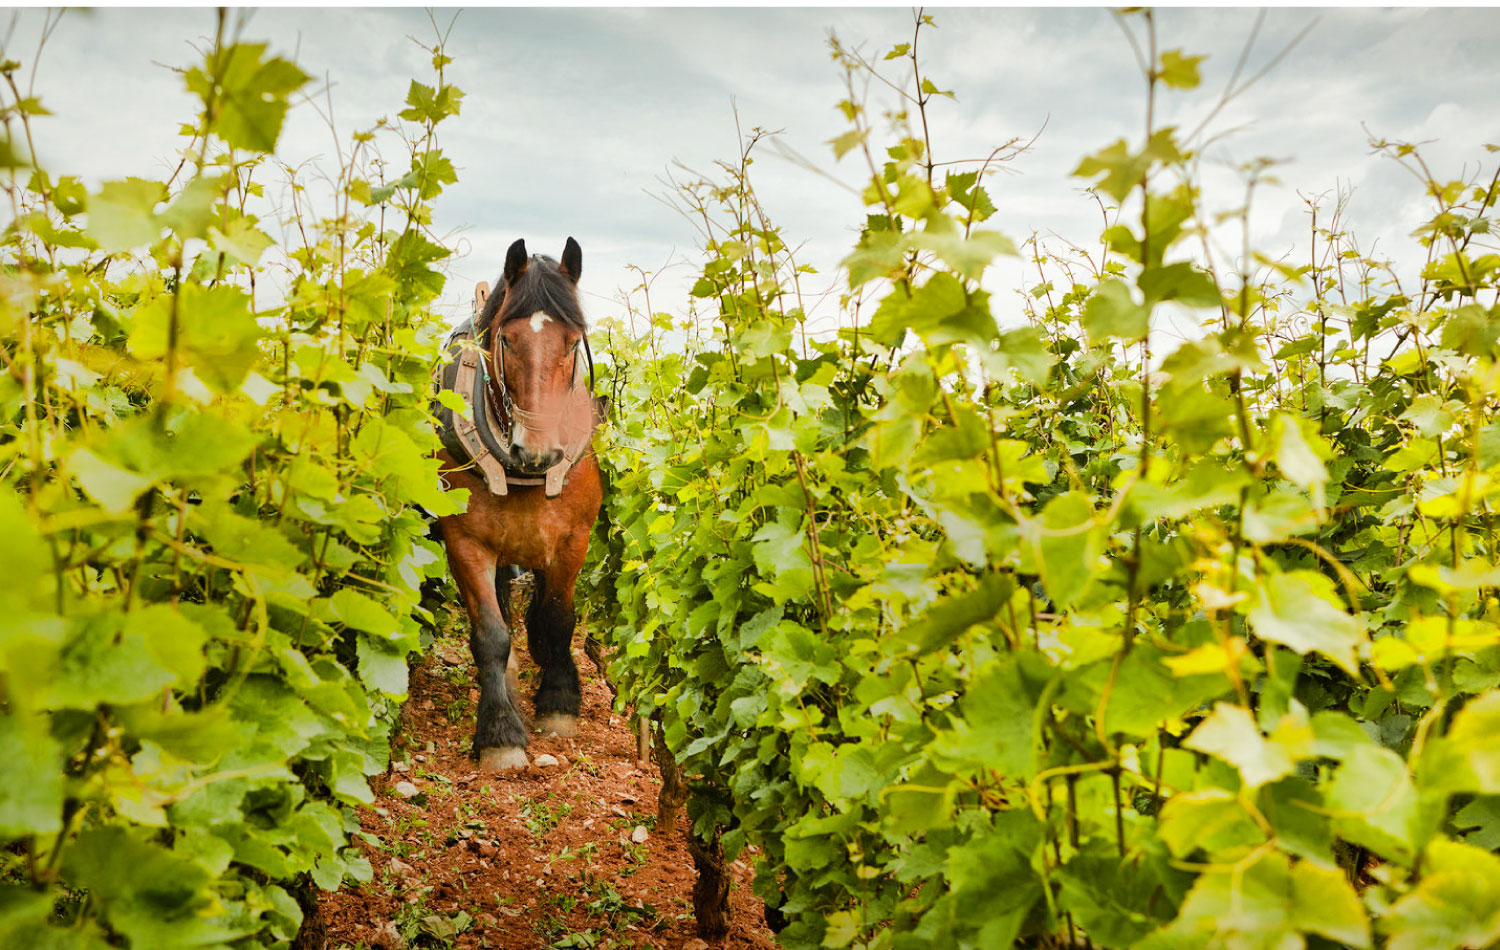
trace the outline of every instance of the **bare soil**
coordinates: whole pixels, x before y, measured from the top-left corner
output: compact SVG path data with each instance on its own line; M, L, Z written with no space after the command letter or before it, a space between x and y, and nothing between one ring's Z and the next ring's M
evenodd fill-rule
M601 675L575 645L574 654L584 681L579 734L571 738L533 736L528 752L534 764L519 770L482 773L468 755L478 695L462 617L449 617L441 637L414 668L389 773L372 779L377 806L360 810L364 849L375 871L372 883L321 895L320 907L330 948L397 950L404 947L509 948L660 948L664 950L704 950L708 947L768 950L776 945L764 922L763 904L750 890L751 871L743 858L730 866L731 931L724 939L710 943L697 936L691 900L695 871L684 840L685 827L654 827L660 777L654 765L637 762L637 740L628 718L612 712L612 695ZM536 671L523 647L521 681L528 708ZM543 753L556 758L556 765L535 765ZM525 647L518 609L516 640Z

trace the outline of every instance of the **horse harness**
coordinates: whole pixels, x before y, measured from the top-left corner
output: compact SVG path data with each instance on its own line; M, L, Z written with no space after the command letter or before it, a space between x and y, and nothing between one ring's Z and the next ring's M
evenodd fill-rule
M515 427L536 428L540 422L554 421L573 407L567 406L553 416L521 409L514 404L504 378L503 335L498 337L500 350L495 381L505 416L502 421L492 401L488 356L483 337L494 328L476 326L490 289L483 281L476 286L473 317L456 328L446 342L452 360L434 369L434 381L439 389L458 393L468 412L455 411L435 400L432 408L439 421L441 442L459 464L473 463L493 494L507 496L509 487L545 486L546 497L559 496L569 471L590 449L593 429L601 414L600 400L590 395L590 423L582 427L581 434L565 446L562 460L541 473L528 473L511 454ZM595 372L586 334L582 340L589 368L589 391L592 395ZM570 399L576 394L581 375L576 352Z

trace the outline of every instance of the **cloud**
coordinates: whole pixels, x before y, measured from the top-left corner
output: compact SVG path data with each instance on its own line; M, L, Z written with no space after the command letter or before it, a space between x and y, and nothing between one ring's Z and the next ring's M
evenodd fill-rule
M863 170L853 155L836 164L826 143L846 128L834 106L846 93L825 45L828 29L875 58L912 35L911 12L903 9L499 9L464 10L451 33L449 79L467 92L462 114L440 133L461 180L439 201L435 230L458 235L467 255L455 262L444 306L465 314L474 281L494 279L506 246L517 237L553 253L570 234L585 248L585 288L594 317L614 312L616 292L639 281L629 264L655 269L668 260L696 260L693 228L650 195L675 159L703 173L738 154L736 123L782 131L785 144L839 180L858 186ZM1258 19L1261 24L1240 78L1255 74L1314 20L1312 32L1265 76L1216 115L1210 131L1239 130L1212 145L1205 160L1204 204L1220 211L1238 206L1244 186L1234 166L1263 154L1288 159L1273 172L1285 182L1258 190L1251 235L1270 254L1304 254L1308 221L1303 198L1347 183L1355 188L1349 216L1365 247L1376 241L1412 267L1410 231L1429 212L1415 182L1391 162L1369 154L1366 133L1438 142L1423 149L1442 178L1472 172L1482 144L1500 139L1500 118L1489 101L1500 82L1500 10L1425 10L1163 9L1156 12L1161 48L1206 54L1200 90L1159 92L1156 119L1192 129L1214 108ZM1144 123L1144 83L1120 24L1104 9L959 9L937 12L938 27L920 37L926 73L958 101L934 100L929 114L938 159L983 156L994 144L1043 129L1033 148L988 182L999 210L992 223L1019 240L1036 231L1095 247L1099 210L1070 174L1080 158L1121 137L1138 143ZM177 126L194 112L177 74L153 63L185 65L214 29L212 10L109 9L66 16L40 63L38 90L57 116L37 126L48 166L90 180L160 174L176 163ZM427 14L413 9L274 9L255 10L244 33L297 60L327 91L341 137L399 112L411 77L428 83L429 57L413 40L433 35ZM864 211L854 196L766 149L751 168L763 205L812 265L829 274L852 244ZM333 167L336 144L317 110L304 104L292 110L282 140L283 157ZM662 277L652 296L658 310L685 307L693 269L679 266ZM1031 278L1021 266L1007 263L990 279L999 306ZM26 61L42 12L29 11L7 55ZM896 96L874 84L876 102L894 106ZM1238 254L1238 234L1222 242Z

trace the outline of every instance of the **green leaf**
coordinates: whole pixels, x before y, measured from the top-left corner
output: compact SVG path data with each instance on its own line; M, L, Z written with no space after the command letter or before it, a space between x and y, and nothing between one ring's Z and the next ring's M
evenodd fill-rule
M1119 139L1108 147L1084 159L1072 173L1075 177L1091 178L1104 175L1097 185L1106 195L1120 202L1139 184L1150 165L1150 157L1145 154L1131 154L1125 139Z
M1264 842L1266 836L1250 816L1235 794L1220 788L1207 788L1173 795L1162 808L1158 835L1176 857L1185 859L1201 847L1208 855L1222 857L1239 857Z
M883 821L886 827L899 834L914 834L950 826L956 794L964 787L951 776L927 764L906 781L886 789L882 795Z
M865 230L858 245L840 264L847 269L850 289L854 290L872 279L891 276L903 268L910 237L896 230Z
M953 719L951 729L939 732L930 747L934 761L938 766L960 775L984 774L993 768L1009 778L1021 780L1030 778L1037 770L1037 736L1034 726L1037 701L1053 670L1036 654L1021 655L1009 654L988 665L970 679L959 706L960 715Z
M425 201L437 197L442 191L445 185L456 183L459 179L451 161L435 149L420 155L414 160L412 170L402 182L410 181L410 187L416 188L418 197Z
M1322 796L1313 782L1293 775L1262 788L1257 805L1274 832L1279 846L1285 852L1308 860L1325 864L1332 861L1334 841L1329 817L1324 812Z
M271 525L239 515L226 504L206 504L201 506L193 521L218 556L229 560L256 567L266 573L278 575L294 570L304 562L306 556L280 532Z
M137 313L129 341L130 351L139 359L165 359L172 337L172 325L177 324L176 343L181 364L191 368L204 383L220 394L234 392L259 358L258 340L262 331L249 307L250 297L238 288L227 284L209 287L187 282L177 295L162 295Z
M152 604L133 611L126 615L124 631L139 636L155 661L174 675L177 686L190 687L197 683L205 669L204 647L208 638L207 632L197 623L167 604Z
M1001 607L1008 601L1016 586L1010 575L991 573L981 576L975 589L941 600L926 613L901 631L900 638L917 652L925 653L946 647L975 625L993 620Z
M993 350L987 347L980 350L979 355L992 378L1003 380L1009 371L1014 371L1021 380L1035 386L1044 386L1055 359L1042 332L1035 327L1023 327L1000 333L997 347Z
M1256 587L1257 599L1246 617L1258 638L1286 646L1299 654L1322 653L1353 676L1358 676L1357 655L1359 646L1366 640L1364 623L1339 607L1333 580L1315 571L1303 570L1269 575Z
M357 642L358 669L360 678L369 686L397 700L405 699L408 691L408 670L405 656L381 641L361 636Z
M1155 406L1165 429L1169 430L1177 443L1186 453L1197 454L1207 453L1219 440L1234 434L1232 423L1236 409L1235 404L1224 396L1198 385L1183 387L1173 386L1156 400Z
M1317 430L1317 424L1310 420L1282 413L1275 417L1272 427L1274 457L1283 474L1291 481L1311 494L1314 506L1321 509L1324 505L1324 487L1329 477L1324 461L1332 456L1331 450Z
M1098 345L1114 337L1133 342L1143 339L1149 331L1149 308L1138 304L1132 299L1128 285L1119 279L1108 278L1100 282L1084 307L1082 322L1091 342Z
M1293 866L1291 875L1293 896L1292 920L1300 931L1317 934L1349 947L1366 948L1371 946L1370 924L1363 905L1342 868L1321 866L1308 861L1300 861Z
M829 141L837 161L850 151L861 146L868 136L868 130L854 129L842 134Z
M946 875L955 899L963 909L963 919L978 933L970 945L978 947L1007 947L1012 946L1033 906L1042 899L1042 884L1032 866L1033 853L1041 846L1041 827L1026 808L997 813L993 828L979 830L970 838L948 851Z
M273 240L255 227L253 219L248 217L236 217L222 229L211 227L208 232L210 247L217 252L225 255L231 263L254 267L259 261L263 253L275 244Z
M329 605L336 619L347 626L373 635L378 638L389 640L396 635L398 625L395 617L372 599L349 588L340 588L329 600Z
M1049 596L1059 608L1067 608L1075 602L1085 589L1098 566L1099 550L1099 532L1092 503L1085 492L1073 491L1055 497L1049 502L1040 519L1037 553L1043 582Z
M200 177L192 179L159 217L160 224L169 228L182 239L202 238L207 235L210 220L214 217L214 204L221 197L226 180L218 176Z
M1295 764L1292 754L1280 743L1268 740L1259 730L1250 711L1240 706L1220 702L1183 743L1186 747L1218 757L1234 766L1248 787L1255 788L1291 774Z
M1441 398L1432 394L1421 394L1415 398L1398 419L1411 422L1419 435L1428 438L1440 437L1450 428L1455 420L1455 416Z
M280 133L291 95L311 78L293 64L280 58L264 59L266 43L242 43L212 50L208 53L204 67L191 69L186 75L186 87L201 99L214 118L210 129L231 146L261 152L273 152Z
M8 764L12 780L0 782L0 839L12 840L34 835L53 835L61 830L63 796L62 753L49 732L44 718L19 711L0 713L0 760Z
M116 253L154 243L161 235L162 225L154 213L154 206L166 198L166 187L159 182L132 177L122 181L105 182L98 193L89 198L87 232L105 252Z
M1462 948L1491 946L1500 939L1500 858L1474 846L1438 839L1428 846L1424 853L1423 874L1414 889L1392 905L1380 922L1381 930L1390 936L1386 950L1458 950Z
M930 250L957 275L977 282L997 256L1017 256L1017 249L1010 239L995 231L976 229L965 238L957 229L947 232L929 228L912 237L912 246Z
M1335 814L1333 826L1335 834L1394 860L1409 861L1415 854L1425 834L1426 820L1406 765L1400 756L1388 749L1371 745L1352 747L1325 791L1326 806Z
M413 229L403 233L393 246L387 258L387 267L396 284L397 297L419 304L429 301L441 293L446 281L445 275L429 265L449 257L451 251L426 239L417 230Z
M1199 875L1171 926L1136 946L1145 950L1183 946L1216 946L1273 950L1304 945L1298 934L1314 932L1352 947L1365 948L1371 945L1366 915L1354 891L1338 869L1322 869L1304 862L1293 867L1287 856L1271 851L1247 866L1214 867ZM1188 939L1188 943L1176 943L1164 938L1174 936Z
M883 300L870 321L869 332L872 337L886 346L895 346L901 343L908 329L920 334L942 325L944 321L963 312L968 305L968 299L962 283L950 274L936 273L924 284L909 294L903 285L894 286Z
M101 458L90 449L79 449L68 457L67 468L86 493L108 513L122 516L131 509L137 498L152 486L153 479L123 468Z
M1126 859L1100 846L1073 856L1057 873L1062 885L1059 903L1099 947L1128 947L1166 921L1162 915L1171 911L1191 880L1190 874L1172 868L1158 845L1143 854L1132 854Z
M1157 302L1172 300L1189 307L1220 307L1222 303L1218 289L1210 275L1198 269L1188 262L1181 262L1142 270L1137 282L1144 295L1147 308Z
M125 616L115 611L105 611L82 620L79 631L59 655L57 668L43 688L44 702L53 707L92 710L100 704L136 702L161 696L162 691L177 681L177 675L156 657L145 637L127 624Z
M1174 88L1187 90L1196 88L1200 83L1199 64L1207 57L1184 55L1180 49L1166 51L1162 54L1161 65L1157 74L1162 81Z
M1500 692L1490 691L1469 701L1454 717L1447 734L1434 742L1424 754L1419 775L1425 788L1457 792L1476 792L1489 795L1500 794L1500 748L1496 748L1495 737L1500 734Z
M408 107L399 113L400 118L415 122L440 122L445 118L459 113L464 95L457 87L447 85L437 89L414 80L410 84L406 101Z
M437 392L437 401L445 407L457 413L467 414L468 406L464 399L455 392L448 389L442 389Z
M233 932L211 924L203 914L211 905L209 874L196 862L140 840L120 826L102 826L85 831L64 853L63 875L73 887L86 888L112 927L130 939L133 945L169 948L210 945L229 938Z
M1068 707L1084 715L1094 715L1098 710L1100 697L1114 670L1113 682L1106 711L1105 730L1109 733L1144 737L1153 733L1161 723L1186 716L1205 702L1223 695L1232 687L1221 671L1210 674L1176 675L1162 662L1164 655L1157 647L1137 643L1116 670L1113 658L1098 661L1070 677L1064 689L1063 699Z

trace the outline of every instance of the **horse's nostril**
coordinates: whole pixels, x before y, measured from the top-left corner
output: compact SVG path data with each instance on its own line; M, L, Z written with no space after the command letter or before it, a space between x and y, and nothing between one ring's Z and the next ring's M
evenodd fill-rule
M530 467L537 468L549 468L562 460L563 454L561 450L555 449L550 449L542 451L536 451L529 449L522 449L519 453L523 462Z

